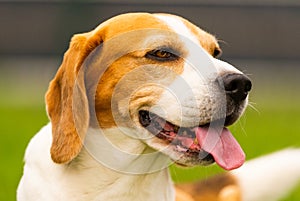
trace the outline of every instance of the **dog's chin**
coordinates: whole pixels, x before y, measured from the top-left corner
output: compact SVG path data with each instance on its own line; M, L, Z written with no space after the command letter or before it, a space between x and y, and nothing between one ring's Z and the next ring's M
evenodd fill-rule
M183 150L177 150L181 148L176 147L172 147L170 152L163 152L167 155L174 161L177 165L185 167L191 167L199 165L204 166L206 166L214 163L215 161L212 155L203 150L195 151L190 152L190 150L185 151Z

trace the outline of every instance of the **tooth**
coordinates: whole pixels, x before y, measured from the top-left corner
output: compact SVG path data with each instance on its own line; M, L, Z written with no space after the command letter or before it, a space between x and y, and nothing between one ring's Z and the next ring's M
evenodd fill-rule
M186 152L188 149L182 147L178 145L176 145L177 150L182 152Z
M198 143L198 142L197 138L195 138L193 143L197 145Z

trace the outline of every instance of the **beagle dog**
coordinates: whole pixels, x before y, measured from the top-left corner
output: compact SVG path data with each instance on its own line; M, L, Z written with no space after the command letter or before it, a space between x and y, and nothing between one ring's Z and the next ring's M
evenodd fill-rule
M26 150L24 173L18 187L17 196L18 201L64 201L68 200L85 201L121 200L126 201L177 201L200 200L198 190L191 186L185 185L174 187L167 167L172 163L183 166L208 165L215 162L221 167L227 170L236 169L244 163L245 155L240 146L226 127L236 122L243 113L247 105L248 94L251 88L251 82L248 77L231 65L216 58L222 52L215 37L199 28L184 18L168 14L130 13L117 16L105 21L92 31L74 36L59 68L46 93L46 107L50 122L33 137ZM240 200L240 192L233 176L226 174L212 183L216 184L210 194L204 193L206 200Z

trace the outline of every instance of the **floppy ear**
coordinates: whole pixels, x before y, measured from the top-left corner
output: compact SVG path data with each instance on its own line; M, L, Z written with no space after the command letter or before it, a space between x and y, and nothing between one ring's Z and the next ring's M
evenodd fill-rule
M85 59L93 49L95 49L101 42L100 33L94 34L90 32L88 33L75 35L72 39L68 51L65 53L63 61L55 77L50 84L46 96L46 102L47 110L52 126L52 137L51 156L53 161L57 163L68 163L78 155L83 145L83 143L89 123L89 108L84 79L85 75L85 70L82 66Z

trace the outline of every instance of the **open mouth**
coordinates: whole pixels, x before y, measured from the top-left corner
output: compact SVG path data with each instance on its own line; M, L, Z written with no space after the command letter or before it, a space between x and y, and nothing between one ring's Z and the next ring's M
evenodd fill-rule
M158 138L164 143L168 145L172 145L174 151L184 154L185 157L194 158L205 162L205 164L210 164L215 161L218 165L227 170L234 169L242 165L245 159L244 153L237 142L227 128L210 128L210 123L203 126L187 127L180 127L169 122L155 114L145 110L141 110L139 113L139 120L142 126Z
M194 128L182 127L177 126L167 121L155 114L148 111L142 110L139 113L139 118L140 122L147 130L158 138L166 142L175 146L176 151L180 152L184 152L190 155L199 155L201 150L201 155L203 156L202 160L209 161L213 164L214 160L210 153L208 153L201 149L196 137L194 130Z

